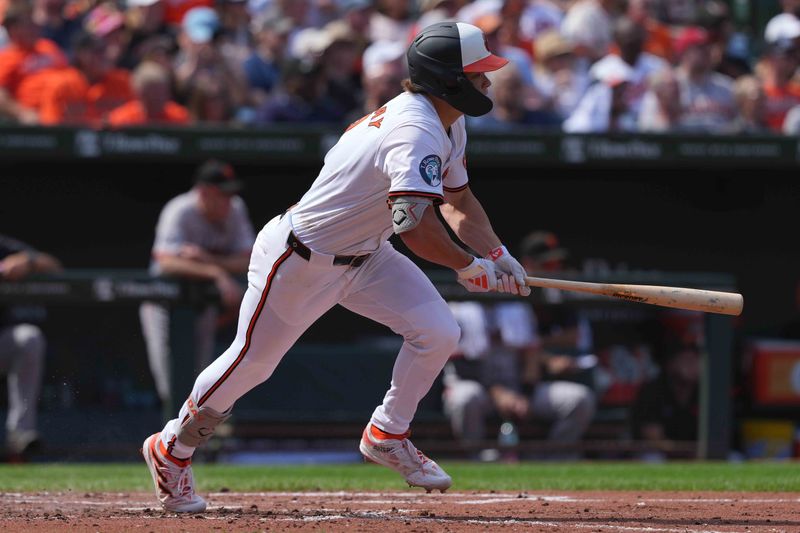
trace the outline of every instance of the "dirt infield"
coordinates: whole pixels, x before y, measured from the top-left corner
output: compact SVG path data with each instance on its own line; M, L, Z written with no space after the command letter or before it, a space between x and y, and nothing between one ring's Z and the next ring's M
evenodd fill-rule
M205 493L211 506L205 514L186 517L162 512L149 493L68 493L0 493L0 530L17 532L40 531L102 532L113 531L239 531L412 532L517 531L550 533L554 531L692 533L739 532L743 533L800 532L800 497L796 494L766 493L616 492L480 493L366 492L240 493Z

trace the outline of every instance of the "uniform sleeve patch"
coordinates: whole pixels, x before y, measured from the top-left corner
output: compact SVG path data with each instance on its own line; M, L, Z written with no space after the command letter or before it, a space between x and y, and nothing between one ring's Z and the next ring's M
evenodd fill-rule
M441 183L442 179L441 171L442 165L440 157L434 154L432 154L423 158L419 166L420 175L427 184L434 187L438 186Z

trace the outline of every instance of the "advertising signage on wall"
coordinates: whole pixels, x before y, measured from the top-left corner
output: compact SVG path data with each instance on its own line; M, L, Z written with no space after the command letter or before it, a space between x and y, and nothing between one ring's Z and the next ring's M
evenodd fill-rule
M14 158L61 159L120 159L199 160L209 157L222 157L232 161L256 161L270 163L299 163L318 166L341 133L340 129L327 127L276 127L253 129L223 128L142 128L109 130L7 126L0 129L0 156L12 162ZM794 167L800 163L800 140L794 137L774 136L648 135L570 135L558 133L518 130L504 133L470 132L467 155L470 165L531 167L629 165L660 167L667 165L706 165L725 167L746 165Z

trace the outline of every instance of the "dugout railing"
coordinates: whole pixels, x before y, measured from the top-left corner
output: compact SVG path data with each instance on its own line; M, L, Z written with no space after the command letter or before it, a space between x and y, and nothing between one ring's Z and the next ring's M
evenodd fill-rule
M269 381L253 390L237 402L232 437L244 439L345 439L360 434L359 429L385 391L400 340L388 335L377 335L351 344L299 342L284 359ZM195 375L182 370L192 367L192 321L199 306L218 301L214 285L152 277L140 270L69 270L62 275L35 278L21 282L0 282L0 305L40 305L80 310L84 306L119 307L137 306L144 300L159 300L171 308L172 380L173 399L164 409L164 417L172 417L191 388ZM726 458L730 447L732 431L730 395L734 329L731 317L706 313L705 321L708 343L701 388L700 438L697 443L661 443L662 450L676 455L713 459ZM582 451L608 456L649 449L625 436L625 415L602 409L586 437L578 446ZM729 275L700 273L688 274L641 272L585 280L684 286L717 290L735 290L735 280ZM437 400L438 384L421 404L415 424L416 437L432 452L439 446L450 452L455 451L449 428ZM641 319L658 312L661 308L576 293L567 293L561 305L573 305L592 312L595 317L611 316ZM468 298L495 298L499 296L469 294L446 272L429 270L429 275L444 296L452 300ZM522 427L520 449L532 452L548 452L541 426L531 425ZM73 334L90 338L94 331L75 321ZM321 321L345 320L336 311ZM50 338L57 357L60 338ZM490 423L490 431L495 431L499 420ZM543 298L543 291L535 291L533 298ZM124 435L126 429L122 426L117 433Z

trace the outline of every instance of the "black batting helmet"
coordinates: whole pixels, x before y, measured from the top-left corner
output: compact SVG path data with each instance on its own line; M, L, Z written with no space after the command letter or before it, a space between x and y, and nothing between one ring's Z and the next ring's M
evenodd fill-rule
M487 72L496 70L507 64L508 60L492 54L488 49L484 35L480 29L470 24L453 22L440 22L427 27L418 34L409 47L407 57L411 82L420 86L432 95L441 98L460 111L471 116L479 116L488 113L493 107L492 101L480 91L475 88L465 74L469 72Z

